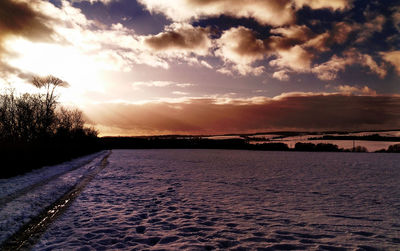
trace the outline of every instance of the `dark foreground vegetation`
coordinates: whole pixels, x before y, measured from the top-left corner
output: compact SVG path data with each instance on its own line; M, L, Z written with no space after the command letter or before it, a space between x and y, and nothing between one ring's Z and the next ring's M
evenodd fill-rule
M82 112L76 109L69 109L59 106L55 92L56 88L68 85L61 80L51 76L42 78L37 77L33 79L33 84L44 92L40 94L26 94L18 95L12 90L4 91L0 95L0 178L4 178L14 176L47 165L57 164L68 160L72 158L88 154L102 149L96 130L84 126L85 122L83 118Z

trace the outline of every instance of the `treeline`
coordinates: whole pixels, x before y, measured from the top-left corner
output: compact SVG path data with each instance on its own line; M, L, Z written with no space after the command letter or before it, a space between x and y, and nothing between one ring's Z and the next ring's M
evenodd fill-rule
M108 149L227 149L250 150L273 151L291 151L314 152L367 152L366 147L359 146L349 149L343 149L334 144L326 143L320 143L316 144L299 142L295 144L294 148L290 148L286 143L276 142L257 144L250 144L246 139L210 139L199 137L179 137L152 136L148 137L101 137L102 145ZM381 150L378 152L400 152L400 144L390 146L386 149Z
M321 137L313 137L307 139L309 140L354 140L363 141L361 140L368 141L387 141L400 142L400 137L390 136L382 136L378 134L371 134L373 135L357 136L345 136L339 135L341 136L331 135L325 135Z
M290 148L287 144L278 142L257 144L250 144L246 139L210 139L199 137L176 138L174 137L157 137L154 136L150 137L107 137L101 138L103 145L109 149L233 149L252 150L275 151L307 151L334 152L343 151L337 145L320 143L316 145L311 143L296 143L295 148Z
M0 177L3 178L20 174L45 165L50 165L66 161L75 157L91 153L101 149L95 129L86 127L82 112L77 109L68 109L59 105L55 91L58 87L66 87L67 83L53 76L47 77L35 77L32 82L37 88L42 89L42 93L34 94L27 93L18 95L12 90L3 91L0 95Z

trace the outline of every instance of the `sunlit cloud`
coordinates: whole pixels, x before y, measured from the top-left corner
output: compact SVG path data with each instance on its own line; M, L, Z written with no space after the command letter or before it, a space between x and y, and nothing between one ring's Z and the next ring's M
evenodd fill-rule
M287 71L283 70L279 70L281 71L274 72L272 77L282 81L288 81L290 78L288 74L287 75Z
M380 53L384 60L388 62L394 66L399 76L400 74L400 51L392 51L388 52L382 52Z
M105 128L119 128L120 133L127 132L131 133L135 132L141 135L152 134L169 134L173 133L192 134L240 133L267 130L301 129L308 130L358 130L366 128L390 129L400 125L400 97L388 96L374 96L363 94L367 89L353 89L347 86L342 86L340 91L346 91L346 94L291 93L274 98L256 97L244 100L231 98L216 98L190 99L180 103L176 102L166 102L148 103L139 105L129 104L104 104L88 107L87 114ZM349 92L361 91L361 95L349 97ZM106 114L98 115L106 108Z
M264 44L262 40L256 38L255 34L251 30L241 26L237 28L232 28L224 32L217 42L219 49L215 53L223 59L227 63L232 63L234 68L238 73L243 75L250 74L259 75L262 71L264 67L254 67L253 63L264 58L266 51Z
M179 22L187 22L192 20L210 17L217 17L223 15L231 16L237 18L252 18L263 25L281 26L291 24L295 22L295 8L299 9L305 6L315 9L329 9L334 11L347 9L351 7L352 0L334 0L330 1L318 0L271 0L267 1L261 0L248 0L244 1L236 0L220 0L210 1L188 0L156 1L158 0L138 0L151 12L163 14L172 20Z
M340 85L336 87L336 91L337 89L341 94L348 95L361 95L374 96L378 95L376 91L371 89L367 86L362 87L345 85Z
M365 67L369 68L370 72L376 74L382 78L386 76L387 72L383 66L379 66L370 55L360 53L354 50L351 50L344 53L344 57L339 57L335 55L328 61L322 64L314 66L311 71L316 74L319 79L324 80L333 80L337 78L337 74L341 71L345 70L347 66L355 64L359 64Z
M313 55L297 44L296 46L294 46L288 50L279 50L278 53L278 58L274 60L270 61L270 65L275 66L276 66L281 69L285 69L286 68L291 69L298 72L306 72L310 70L311 63L312 61Z
M191 83L181 83L170 81L148 81L146 82L142 81L138 81L131 84L134 89L137 89L141 87L167 87L172 86L181 88L185 88L190 87L195 85Z
M296 0L294 1L297 7L300 7L307 6L313 9L323 9L325 8L330 9L335 11L338 10L343 10L352 7L352 4L353 0L328 0L330 1L322 0Z
M253 18L262 24L267 24L277 26L288 24L294 22L294 11L290 0L271 0L267 1L259 0L244 1L230 0L203 1L195 0L176 0L168 1L146 0L139 0L149 11L157 13L162 13L172 20L179 22L188 21L205 17L217 17L221 15L226 15L239 18L244 17L249 18Z
M187 92L177 91L173 91L172 94L177 95L185 95L185 96L190 94Z

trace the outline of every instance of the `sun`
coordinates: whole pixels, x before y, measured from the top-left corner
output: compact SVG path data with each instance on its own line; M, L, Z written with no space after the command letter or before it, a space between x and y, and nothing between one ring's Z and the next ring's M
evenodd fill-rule
M71 86L60 91L60 96L63 102L79 104L84 103L83 94L87 92L103 92L106 85L101 77L99 64L91 56L68 44L38 43L33 42L20 38L7 40L5 46L12 56L8 59L8 63L12 66L25 72L41 76L52 75L67 81ZM32 92L32 86L28 86L19 85L18 91L25 92Z

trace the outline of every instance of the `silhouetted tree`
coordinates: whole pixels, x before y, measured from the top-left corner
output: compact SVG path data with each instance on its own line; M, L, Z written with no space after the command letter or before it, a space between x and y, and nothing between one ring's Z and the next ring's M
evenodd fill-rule
M352 153L353 152L368 152L367 148L363 146L355 146L357 147L351 148Z
M44 89L44 93L34 94L27 94L18 95L12 90L6 90L0 94L0 159L3 161L0 169L0 177L7 177L34 169L44 165L52 164L64 161L70 158L96 151L102 147L98 145L97 131L93 128L86 127L83 113L77 109L67 109L58 105L57 96L55 93L56 87L66 87L69 85L60 79L52 76L45 77L35 77L32 82L38 89Z
M333 144L327 143L320 143L316 145L315 150L315 151L328 152L335 152L339 151L339 150L338 146Z
M34 77L32 81L33 85L40 89L44 89L45 91L43 103L43 108L41 109L42 113L40 117L41 120L37 121L40 128L40 133L43 137L49 134L53 128L51 126L54 122L56 118L55 115L55 110L57 102L57 97L55 91L57 87L68 87L69 85L68 83L56 77L50 75L45 77Z
M387 152L398 153L400 153L400 144L393 144L395 145L390 145L388 148Z
M298 142L295 145L295 150L298 151L315 151L316 145L312 143L308 143Z

